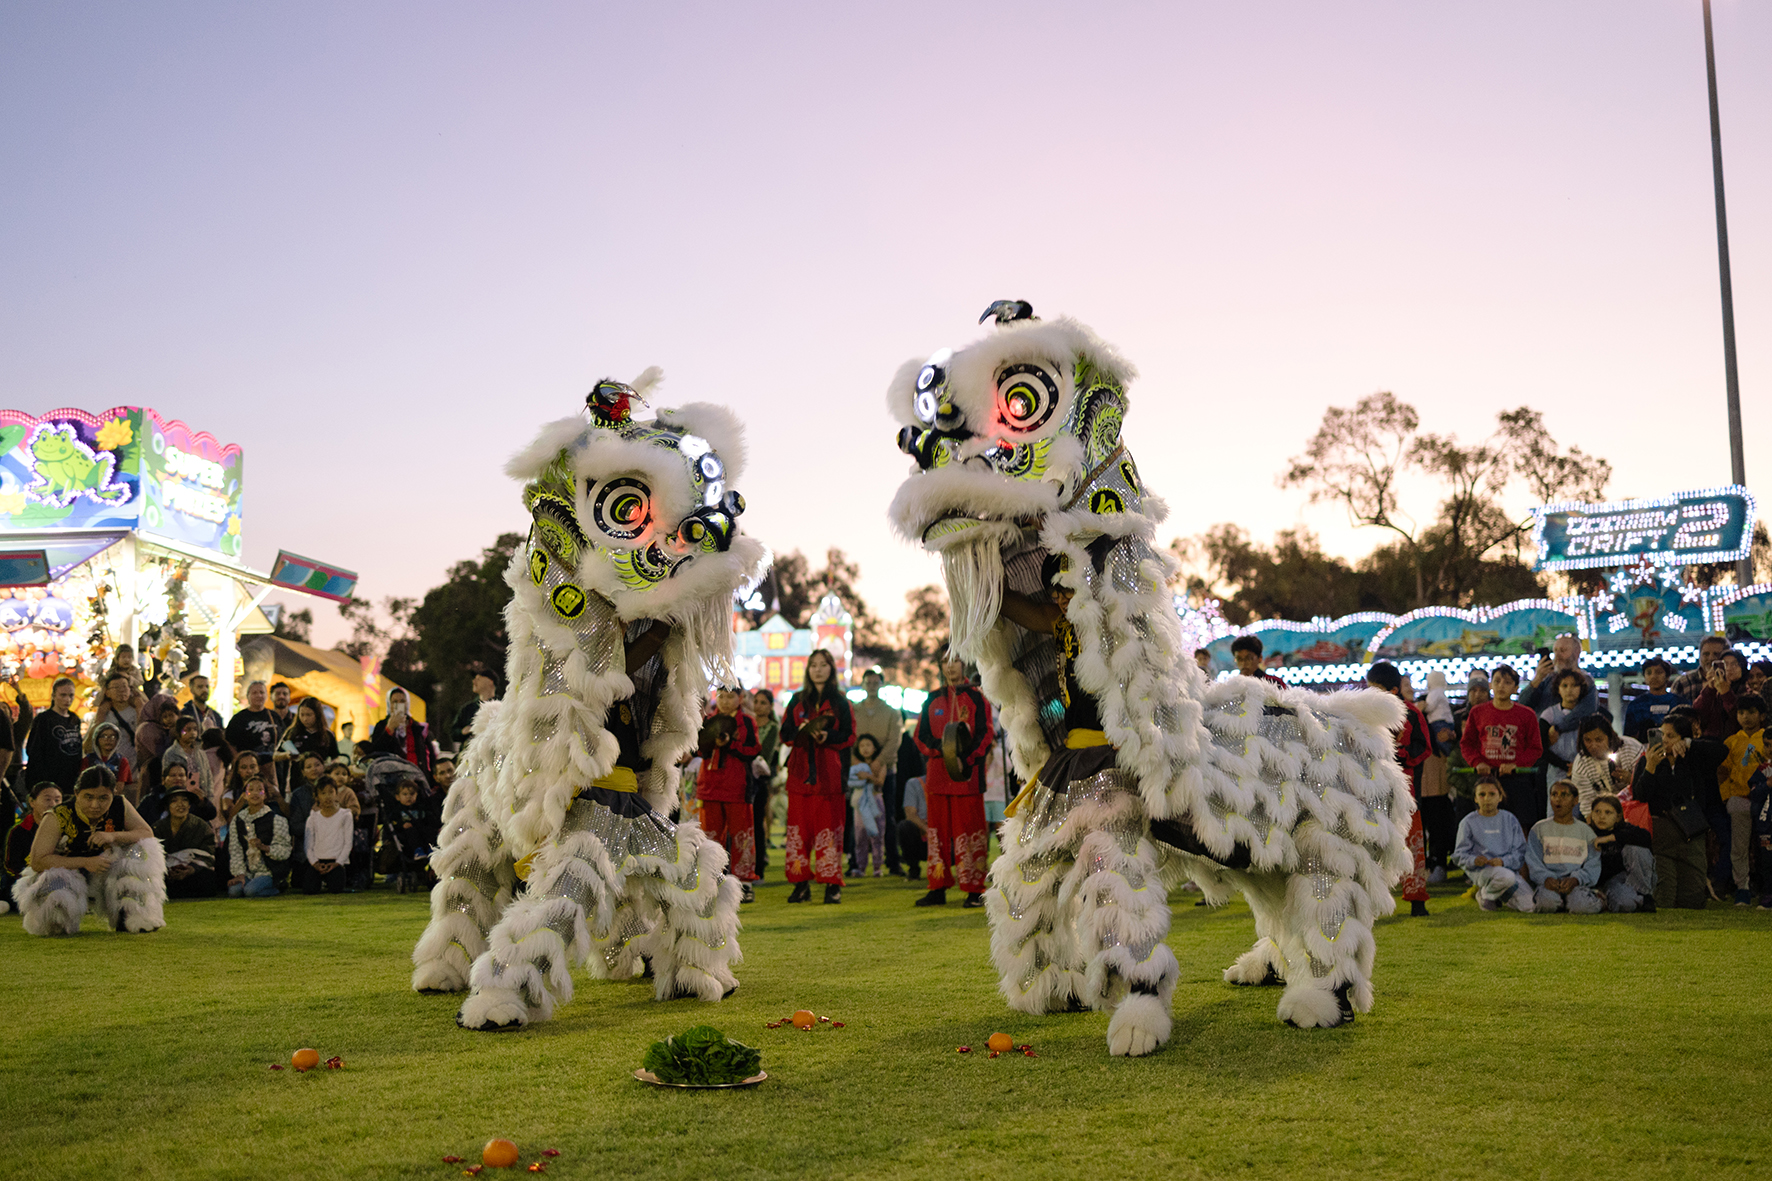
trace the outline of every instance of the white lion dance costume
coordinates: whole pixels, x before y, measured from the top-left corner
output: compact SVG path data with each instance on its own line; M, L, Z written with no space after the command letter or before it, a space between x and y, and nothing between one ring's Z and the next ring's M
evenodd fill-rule
M85 837L94 830L91 822L80 816L72 800L45 817L43 823L59 827L55 852L66 857L85 857L107 851L111 862L103 872L60 867L40 872L27 868L12 889L13 899L20 912L25 933L36 936L78 935L88 909L97 909L113 932L146 933L165 927L165 858L160 840L151 837L101 850L87 844ZM126 812L122 795L116 795L107 816L116 827L122 824Z
M457 1019L466 1028L497 1031L545 1019L572 994L571 967L588 960L594 975L625 979L651 970L658 1000L688 995L715 1002L736 987L739 882L727 874L727 853L689 820L674 825L664 816L677 796L677 759L694 745L711 671L728 667L732 593L754 582L768 554L736 526L744 501L731 487L743 465L742 427L728 410L704 403L659 411L654 421L634 421L630 406L661 378L654 368L630 386L603 381L587 400L590 416L556 421L508 465L534 518L528 542L509 567L507 688L502 701L483 706L445 805L430 923L413 951L415 990L469 992ZM644 655L657 623L669 623L669 634L654 656Z
M891 506L895 528L943 557L955 653L979 665L984 690L1000 708L1019 775L1033 781L1000 831L1004 852L992 866L987 905L1000 988L1012 1007L1035 1014L1085 1006L1111 1011L1108 1046L1113 1054L1148 1054L1168 1039L1178 963L1164 941L1171 921L1164 883L1192 878L1215 906L1241 888L1255 915L1257 941L1224 975L1233 984L1285 984L1277 1016L1300 1027L1335 1026L1370 1008L1374 917L1394 910L1389 887L1411 864L1404 839L1413 802L1394 757L1390 729L1401 722L1400 702L1371 690L1318 696L1244 676L1209 685L1184 647L1167 584L1174 564L1154 546L1154 531L1168 511L1145 487L1120 437L1133 366L1073 320L1038 321L1026 303L1002 300L986 312L998 325L987 339L902 366L888 391L902 446L918 463ZM1004 597L1047 603L1043 564L1074 597L1048 631L1031 630L1003 616ZM1076 704L1085 704L1100 729L1066 727Z

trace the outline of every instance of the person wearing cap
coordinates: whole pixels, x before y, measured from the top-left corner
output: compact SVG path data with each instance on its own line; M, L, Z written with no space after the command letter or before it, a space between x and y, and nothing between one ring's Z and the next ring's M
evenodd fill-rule
M1368 686L1403 700L1406 712L1403 722L1396 735L1396 760L1410 779L1417 806L1412 812L1407 841L1413 860L1412 870L1400 882L1404 898L1411 902L1411 917L1427 917L1428 885L1424 833L1420 807L1421 768L1433 749L1433 740L1426 720L1417 707L1402 695L1403 679L1398 669L1388 661L1380 661L1371 666L1366 677Z
M716 694L716 710L701 727L697 749L702 761L696 783L696 797L700 807L700 824L705 834L727 850L729 872L740 881L742 902L754 901L753 882L757 880L753 809L746 796L751 760L758 755L759 741L754 719L739 709L740 693L736 686L721 685Z
M927 859L928 893L913 904L917 906L945 905L947 888L955 884L966 893L965 908L982 907L987 874L988 829L983 802L983 774L994 731L991 708L983 694L969 682L962 661L952 659L941 664L945 687L927 697L913 739L928 761L924 787L928 806ZM944 739L950 726L966 727L957 749L959 775L951 772L944 756Z
M154 835L161 841L166 857L165 887L170 898L214 897L218 882L215 870L216 846L214 829L195 811L199 796L186 785L184 765L174 763L167 771L165 786L166 815L154 827Z

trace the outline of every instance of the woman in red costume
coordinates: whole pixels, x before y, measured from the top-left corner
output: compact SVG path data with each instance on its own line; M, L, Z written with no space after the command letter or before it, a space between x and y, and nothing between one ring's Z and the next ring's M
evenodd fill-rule
M824 903L840 903L843 883L841 873L845 803L845 770L842 752L854 742L855 732L851 707L837 683L834 661L829 652L820 648L807 660L805 684L786 708L779 737L791 750L787 766L788 808L784 854L786 878L795 884L789 903L807 902L811 894L811 878L825 885Z

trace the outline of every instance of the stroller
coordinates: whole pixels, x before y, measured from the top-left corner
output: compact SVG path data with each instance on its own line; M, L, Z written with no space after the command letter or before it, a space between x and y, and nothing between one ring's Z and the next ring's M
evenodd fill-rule
M428 867L438 831L433 788L420 768L399 756L378 753L365 763L366 789L379 808L382 821L379 871L394 881L396 893L427 891L434 882ZM417 797L408 804L398 800L401 787L412 786Z

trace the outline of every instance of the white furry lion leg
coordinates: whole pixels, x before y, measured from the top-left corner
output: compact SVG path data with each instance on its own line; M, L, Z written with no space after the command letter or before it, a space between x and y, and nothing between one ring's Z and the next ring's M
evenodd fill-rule
M1374 914L1371 884L1380 880L1378 867L1344 842L1324 841L1315 825L1307 825L1295 834L1301 855L1298 871L1275 880L1284 890L1284 905L1276 935L1292 971L1276 1012L1280 1019L1304 1028L1340 1026L1353 1020L1356 1012L1369 1011L1372 1001L1370 978L1376 950L1371 931Z
M993 962L999 977L999 988L1012 1009L1035 1014L1063 1011L1081 1002L1083 972L1072 934L1073 927L1060 910L1059 887L1074 864L1062 832L1028 824L1028 813L1039 814L1047 792L1038 787L1026 810L1006 820L999 833L1003 852L990 866L991 889L985 895Z
M76 869L58 868L39 874L29 869L14 886L13 897L20 911L25 933L36 936L77 935L88 904L89 889L85 875Z
M1171 917L1154 844L1144 835L1145 823L1135 795L1121 791L1092 807L1111 810L1112 818L1087 832L1077 848L1076 869L1068 876L1059 900L1074 892L1077 904L1077 929L1080 945L1093 950L1086 969L1086 1002L1112 1011L1108 1034L1109 1053L1118 1056L1148 1055L1168 1040L1172 1026L1170 1004L1179 973L1178 961L1165 942Z
M439 847L432 855L431 866L439 879L431 894L431 919L413 951L412 987L419 992L457 992L467 987L471 963L487 950L489 932L512 897L516 880L497 828L485 811L473 776L456 779L446 799Z
M1280 944L1273 934L1281 927L1287 881L1284 875L1244 872L1235 875L1253 914L1257 938L1253 947L1238 958L1222 975L1228 983L1257 986L1283 984L1287 979L1287 962Z
M693 821L676 825L671 857L638 854L624 868L660 910L657 926L634 942L650 960L655 982L655 997L662 1001L686 996L717 1002L739 985L730 968L743 960L737 937L742 889L736 878L726 874L727 856L724 847L708 838Z
M163 848L159 840L151 837L140 841L116 847L116 855L109 869L94 883L100 906L111 930L143 934L165 926L164 905L167 896L164 883L165 863Z
M596 830L596 804L581 798L570 808L558 839L535 856L527 890L510 905L488 935L488 949L474 961L469 978L471 991L458 1016L458 1024L471 1029L502 1030L551 1018L556 1005L572 999L571 965L589 958L593 949L592 928L606 932L613 924L618 883L606 849Z

